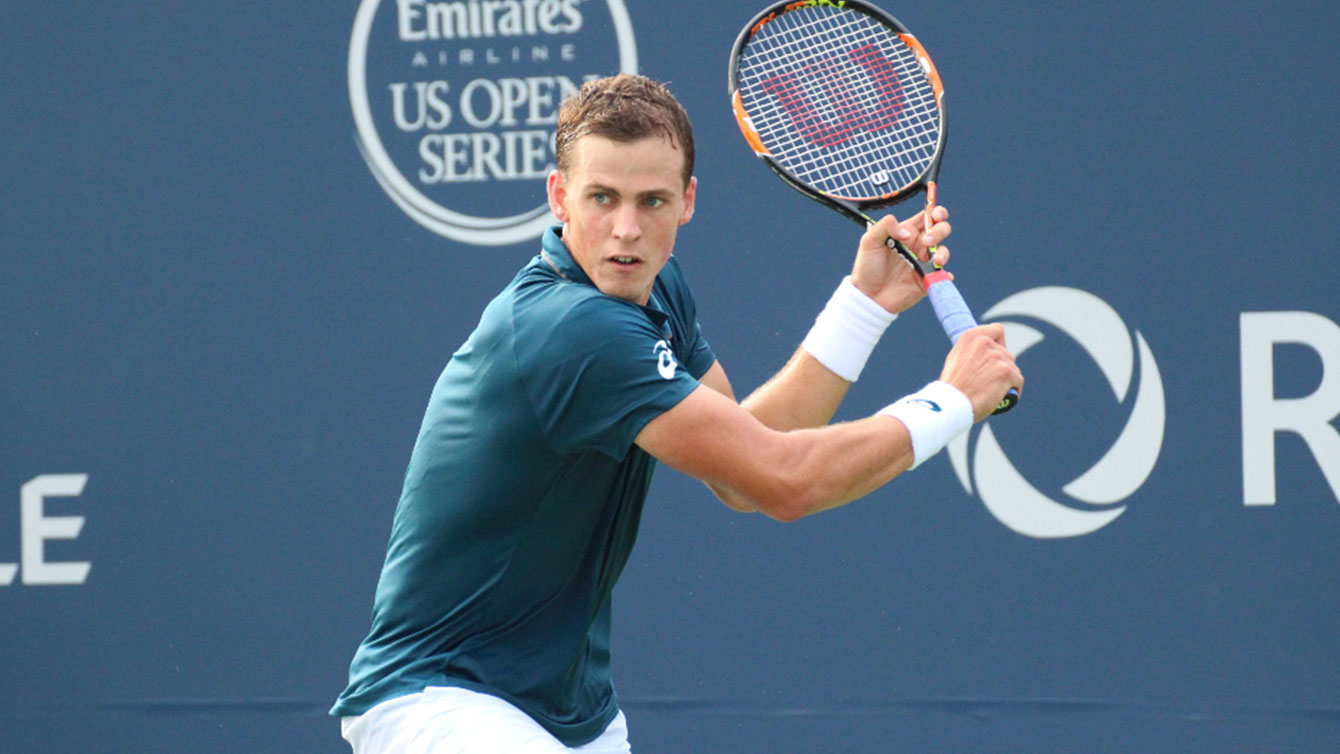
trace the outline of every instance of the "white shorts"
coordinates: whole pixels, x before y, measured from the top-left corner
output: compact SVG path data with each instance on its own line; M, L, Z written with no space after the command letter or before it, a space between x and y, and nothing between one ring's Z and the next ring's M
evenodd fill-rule
M566 754L573 751L588 754L630 754L625 717L621 711L599 737L590 743L574 748L565 746L525 713L502 699L489 695L455 687L430 687L421 692L382 702L360 716L342 718L342 735L351 744L354 754Z

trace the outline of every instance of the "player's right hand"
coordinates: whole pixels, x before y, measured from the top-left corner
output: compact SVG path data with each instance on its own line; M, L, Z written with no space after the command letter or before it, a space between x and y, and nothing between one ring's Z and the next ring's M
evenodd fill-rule
M948 355L940 379L954 386L966 395L972 403L975 422L990 416L1011 387L1022 391L1024 379L1013 354L1006 347L1003 325L989 324L976 327L963 333Z
M891 313L901 313L926 296L920 277L904 259L886 244L890 237L905 244L912 253L927 261L932 260L932 248L936 264L945 265L949 258L948 249L942 245L952 230L947 209L938 205L933 212L935 223L928 232L924 230L924 212L900 222L890 214L871 225L862 237L852 269L852 282L856 287Z

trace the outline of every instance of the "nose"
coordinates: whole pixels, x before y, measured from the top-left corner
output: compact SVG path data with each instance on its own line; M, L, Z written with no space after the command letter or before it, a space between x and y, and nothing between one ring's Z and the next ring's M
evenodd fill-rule
M631 202L625 202L619 208L615 216L613 233L616 238L626 241L637 241L640 237L640 225L637 205Z

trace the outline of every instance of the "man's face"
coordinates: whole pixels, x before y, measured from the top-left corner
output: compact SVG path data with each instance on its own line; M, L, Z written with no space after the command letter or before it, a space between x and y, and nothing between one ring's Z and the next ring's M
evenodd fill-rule
M647 303L655 279L671 255L678 227L689 221L693 213L696 178L686 187L682 181L683 154L668 141L657 136L624 143L597 136L584 136L573 145L572 162L566 176L555 171L550 174L547 185L550 208L564 224L563 239L572 256L601 292L642 305Z

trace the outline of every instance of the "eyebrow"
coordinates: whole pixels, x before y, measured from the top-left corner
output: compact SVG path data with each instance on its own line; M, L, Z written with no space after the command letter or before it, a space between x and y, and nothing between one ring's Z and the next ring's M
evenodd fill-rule
M612 187L597 183L593 183L587 186L587 195L599 193L608 194L621 197L624 196L620 192ZM674 196L673 191L666 189L652 189L637 194L635 198L640 199L652 198L655 197L668 199Z

